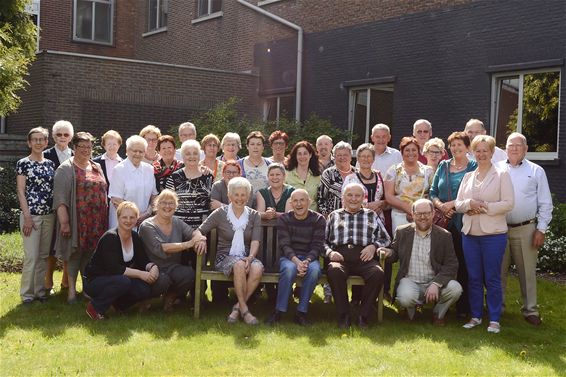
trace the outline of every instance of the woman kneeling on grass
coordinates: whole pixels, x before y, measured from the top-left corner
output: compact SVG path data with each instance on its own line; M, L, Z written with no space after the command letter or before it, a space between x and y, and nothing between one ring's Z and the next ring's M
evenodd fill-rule
M139 215L139 210L133 202L124 201L119 204L117 211L118 227L105 232L97 244L96 250L86 270L86 279L85 292L91 297L91 301L87 304L86 313L94 320L101 320L105 318L105 314L111 305L118 311L122 311L135 304L147 299L156 294L154 285L159 285L159 269L157 265L150 262L147 256L141 239L133 229L136 225Z
M215 269L229 276L233 273L234 286L238 302L234 305L230 314L227 319L229 323L236 323L240 314L246 325L258 325L258 320L250 312L247 304L248 300L259 284L263 271L263 265L256 257L259 250L260 241L262 236L261 219L258 212L246 206L252 191L252 186L248 180L242 177L232 178L228 184L228 197L231 204L216 209L199 227L193 234L193 238L209 233L213 228L217 228L218 240L218 249L215 262ZM199 241L195 246L196 252L201 252L206 249L206 241Z

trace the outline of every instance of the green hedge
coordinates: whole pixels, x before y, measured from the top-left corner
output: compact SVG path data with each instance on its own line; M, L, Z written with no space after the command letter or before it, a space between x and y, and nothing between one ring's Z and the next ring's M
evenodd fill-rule
M15 163L4 163L0 165L0 234L6 232L11 232L18 229L19 223L19 204L16 192L16 182Z
M538 263L537 266L541 271L566 273L566 203L560 203L553 197L554 206L553 209L553 218L546 236L545 243L539 251Z

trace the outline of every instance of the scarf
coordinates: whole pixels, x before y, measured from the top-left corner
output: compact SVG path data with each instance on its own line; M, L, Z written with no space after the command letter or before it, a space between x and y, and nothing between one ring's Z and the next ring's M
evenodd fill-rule
M227 216L228 220L232 226L234 233L233 239L231 245L229 255L234 256L238 256L242 257L245 256L244 232L249 220L249 213L246 207L239 219L235 215L233 211L232 203L230 203L227 208Z

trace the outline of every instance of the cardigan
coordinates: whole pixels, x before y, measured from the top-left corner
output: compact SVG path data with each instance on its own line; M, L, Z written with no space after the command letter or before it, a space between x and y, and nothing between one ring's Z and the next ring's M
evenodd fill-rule
M146 271L146 265L150 262L146 254L143 242L136 232L132 230L132 238L134 254L132 260L128 262L124 262L122 246L117 228L115 228L105 232L98 242L95 252L86 268L85 277L89 282L100 276L123 275L127 267Z

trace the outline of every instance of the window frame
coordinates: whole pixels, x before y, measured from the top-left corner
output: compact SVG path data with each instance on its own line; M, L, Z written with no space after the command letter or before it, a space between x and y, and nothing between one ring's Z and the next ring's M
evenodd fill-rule
M267 119L269 110L268 107L268 100L276 98L276 116L275 120L277 128L279 125L281 113L281 98L287 97L288 98L293 98L293 103L296 97L295 93L289 93L287 94L281 94L265 96L262 97L262 108L263 106L262 114L262 118L265 123L269 120Z
M371 118L371 90L391 91L393 94L395 90L393 82L387 83L358 86L350 86L348 93L348 130L350 134L350 138L349 142L352 146L353 138L355 114L356 96L356 92L366 90L367 99L366 102L366 128L363 141L360 141L360 144L367 143L371 143L370 135L373 124L370 124ZM355 148L353 148L353 153L355 153Z
M95 32L95 23L96 25L94 7L96 3L106 4L110 4L110 41L99 41L92 39L81 38L77 36L77 5L79 0L73 0L73 41L78 42L85 43L89 43L108 46L112 46L114 42L114 26L115 0L80 0L83 1L89 1L92 5L92 24L91 28L93 39Z
M212 12L212 10L213 0L206 0L208 5L208 8L206 13L201 13L200 5L200 1L198 0L197 0L196 15L198 17L191 22L194 23L216 18L224 16L223 15L222 6L224 5L222 1L221 5L220 10L215 12Z
M557 72L559 76L558 107L557 141L555 152L534 152L528 151L526 155L526 159L537 161L544 161L557 160L560 152L560 130L561 96L563 80L562 76L562 67L558 66L551 66L542 68L504 71L493 73L491 77L491 107L490 112L491 136L497 137L498 108L499 100L499 83L502 79L515 76L519 77L518 102L518 111L521 115L517 120L517 127L516 132L522 133L523 111L523 94L524 76L529 74L540 73L546 73Z
M145 36L150 35L161 32L167 30L167 25L169 13L169 0L156 0L156 28L151 28L151 0L147 0L148 5L147 12L147 31L142 35ZM160 25L162 20L161 19L161 14L160 10L162 5L165 1L166 5L167 13L166 21L165 25Z

